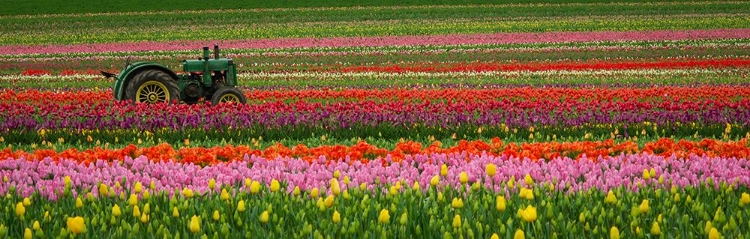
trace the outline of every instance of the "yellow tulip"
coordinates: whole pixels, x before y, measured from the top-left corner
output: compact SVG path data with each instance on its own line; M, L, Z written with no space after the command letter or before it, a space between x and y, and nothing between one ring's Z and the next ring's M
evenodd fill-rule
M319 194L319 189L317 188L313 188L310 194L312 198L317 198Z
M439 182L439 175L438 177L437 175L433 177L430 182L431 186L437 186Z
M704 229L704 232L710 232L713 227L711 221L707 221Z
M522 212L521 214L523 219L527 222L532 222L536 220L537 218L537 212L536 208L531 206L532 205L528 205Z
M620 235L619 231L617 227L613 226L610 230L610 239L620 239Z
M27 228L25 228L24 235L23 239L32 239L33 237L33 235L31 229Z
M715 228L711 228L711 229L708 236L709 239L719 239L720 237L720 235L717 229Z
M459 176L459 181L463 184L467 183L468 181L468 176L466 172L461 172Z
M156 188L155 180L154 182L153 179L150 183L150 188L151 190L155 190Z
M650 178L654 178L656 175L655 169L653 168L651 168L649 172L649 174Z
M463 207L463 203L462 199L458 198L453 198L451 205L454 208L461 208Z
M263 223L267 223L269 219L269 214L267 210L263 212L260 217L260 222Z
M144 213L144 214L141 215L140 220L143 223L147 223L149 220L149 215Z
M609 190L609 191L605 199L605 203L613 204L616 203L617 200L612 190Z
M73 218L68 217L67 220L67 227L68 231L69 231L76 235L81 233L86 230L84 220L82 217L78 216Z
M495 233L494 232L490 239L499 239L499 236Z
M332 220L334 223L339 223L341 219L340 216L339 212L338 211L334 211L333 215Z
M441 167L440 175L444 177L448 174L448 169L446 164L442 164Z
M138 198L136 194L131 194L128 200L128 204L131 206L134 206L138 204Z
M253 181L251 184L250 188L250 192L254 194L255 194L259 193L260 189L260 183L257 181Z
M296 196L301 194L301 190L300 190L299 186L295 186L294 190L293 191L293 195L295 195Z
M390 218L389 211L386 209L382 209L379 215L378 220L381 223L388 223Z
M488 176L491 177L495 176L497 172L497 166L495 164L491 163L489 164L487 164L485 170Z
M238 202L237 211L242 212L244 212L246 210L245 205L245 201L243 200L241 200Z
M209 189L213 190L216 186L216 180L212 178L211 178L208 183L208 185Z
M25 207L22 202L20 202L16 204L15 212L17 216L22 216L24 215L26 211Z
M337 179L340 177L340 172L341 171L337 170L333 173L333 177Z
M175 205L175 207L173 207L172 216L176 218L180 216L180 214L178 209Z
M336 179L331 179L331 190L333 195L339 195L341 192L340 186L338 180Z
M249 188L251 186L252 182L253 181L249 178L245 178L245 180L244 184L246 188Z
M324 203L326 208L330 208L333 205L334 201L334 197L333 195L329 195L325 200Z
M280 183L275 179L274 178L271 182L270 187L270 191L273 192L278 192L280 189Z
M455 215L453 220L452 225L455 228L460 228L461 226L461 220L460 215Z
M121 214L121 210L119 206L120 205L115 204L112 208L112 215L116 217L119 217Z
M643 172L643 177L645 180L649 180L651 177L651 176L648 170L646 169L644 169Z
M76 200L76 208L80 208L83 207L83 202L80 197L77 197Z
M524 181L526 185L531 185L533 184L533 180L531 176L527 173L524 178Z
M649 203L647 199L644 199L640 205L639 208L639 212L642 213L647 213L649 210Z
M220 214L218 210L216 210L214 211L212 216L215 221L219 221L220 219Z
M200 230L200 220L198 216L194 215L193 217L192 215L191 221L190 221L188 226L189 230L193 233L198 233Z
M660 228L657 222L655 222L652 224L651 233L653 235L660 235Z
M184 188L182 191L182 195L187 198L190 198L194 196L194 194L192 190L188 188Z
M742 206L746 206L744 205L750 204L750 194L746 193L742 193L741 196L740 202Z
M134 186L134 189L133 190L135 194L141 193L143 189L142 188L142 184L140 182L136 182Z
M513 188L515 185L515 178L516 177L512 176L511 177L508 183L507 182L508 187Z
M99 191L98 189L99 195L108 195L109 193L109 192L108 188L106 184L100 183L99 186Z
M64 179L64 185L67 187L71 187L72 183L71 177L69 176L65 176Z
M227 191L225 190L227 189L222 189L222 191L220 195L220 198L225 201L229 199L230 197Z
M502 196L497 196L496 199L496 208L499 212L503 212L506 208L506 201L504 197Z
M38 220L35 220L32 227L33 230L37 231L41 229L40 226L40 224Z
M412 189L416 191L419 191L420 190L420 186L418 182L419 181L414 181L413 187Z
M138 206L136 206L138 205L134 206L133 211L133 216L137 218L138 217L140 217L141 213L141 212Z
M525 239L525 235L523 231L519 229L517 229L517 231L515 233L513 238L516 239Z
M23 204L26 208L27 207L31 205L31 202L29 198L27 197L26 196L23 200Z
M350 180L349 176L344 176L343 181L344 185L348 185L350 184Z

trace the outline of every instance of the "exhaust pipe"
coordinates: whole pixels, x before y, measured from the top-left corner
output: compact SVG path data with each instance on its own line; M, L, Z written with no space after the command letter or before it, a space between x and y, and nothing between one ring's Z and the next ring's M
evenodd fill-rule
M209 58L210 53L209 52L209 47L205 46L207 47L203 47L203 57L206 62Z
M219 47L218 44L215 44L214 47L214 59L219 59L219 55L220 55L219 51Z

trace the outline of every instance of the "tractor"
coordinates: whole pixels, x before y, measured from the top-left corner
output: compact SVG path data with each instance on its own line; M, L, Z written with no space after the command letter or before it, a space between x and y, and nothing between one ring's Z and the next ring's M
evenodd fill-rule
M240 90L236 88L237 82L237 73L236 66L232 59L219 57L219 46L214 44L214 58L210 59L209 47L203 47L203 58L182 61L183 74L177 74L166 67L154 62L142 62L130 63L130 57L126 61L124 69L118 74L100 71L107 78L115 78L114 97L118 100L128 100L138 103L170 103L183 102L189 104L195 104L202 98L206 101L210 100L213 106L223 102L229 102L245 104L247 100Z

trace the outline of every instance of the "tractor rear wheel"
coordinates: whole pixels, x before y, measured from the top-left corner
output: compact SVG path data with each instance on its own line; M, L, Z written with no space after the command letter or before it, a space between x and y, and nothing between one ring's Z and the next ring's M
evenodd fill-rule
M212 99L212 105L217 105L226 102L230 102L244 104L246 103L246 99L240 90L234 87L229 86L225 86L220 88L213 94Z
M180 100L179 90L176 82L170 75L163 71L159 70L147 70L137 74L129 83L126 89L126 98L132 100L137 103L158 103L162 102L171 103Z

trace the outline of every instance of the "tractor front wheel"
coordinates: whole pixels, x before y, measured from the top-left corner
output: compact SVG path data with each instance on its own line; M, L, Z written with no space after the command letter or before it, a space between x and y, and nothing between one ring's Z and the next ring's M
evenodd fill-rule
M240 90L234 87L225 86L218 89L213 95L211 100L213 105L217 105L226 102L230 102L244 104L246 103L246 99Z
M163 102L170 103L175 102L180 100L179 90L176 81L170 77L170 75L163 71L159 70L146 70L136 75L130 82L126 89L126 98L132 100L137 103L159 103Z

